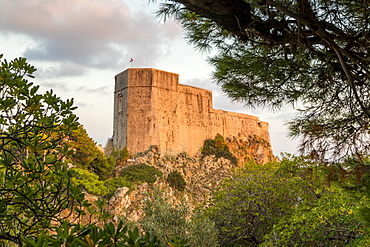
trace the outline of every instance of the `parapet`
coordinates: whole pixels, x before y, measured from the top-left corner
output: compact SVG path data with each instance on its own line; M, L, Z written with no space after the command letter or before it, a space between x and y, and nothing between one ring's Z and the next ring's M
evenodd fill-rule
M119 74L115 76L115 91L118 91L129 86L134 87L157 87L165 89L173 90L177 90L179 85L179 75L177 74L151 68L137 69L139 68L132 68L124 71Z

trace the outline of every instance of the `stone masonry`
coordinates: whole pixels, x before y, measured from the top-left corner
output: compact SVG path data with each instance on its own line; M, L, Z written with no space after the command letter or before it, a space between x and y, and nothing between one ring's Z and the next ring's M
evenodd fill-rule
M260 121L258 117L245 114L229 112L223 110L213 109L211 91L191 86L179 84L179 75L177 74L149 68L130 68L115 76L114 112L113 148L122 149L125 145L131 153L146 151L151 145L156 145L161 153L173 155L184 151L191 155L195 155L203 144L204 140L215 137L218 132L226 138L231 137L244 140L253 135L259 136L269 142L270 140L267 122Z

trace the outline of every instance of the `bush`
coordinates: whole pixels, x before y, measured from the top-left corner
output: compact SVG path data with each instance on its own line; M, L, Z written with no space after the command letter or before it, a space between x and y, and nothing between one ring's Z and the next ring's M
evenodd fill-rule
M223 246L335 246L355 246L349 244L352 240L361 235L364 229L356 219L353 212L356 207L356 203L353 197L346 193L339 186L332 184L329 188L321 179L321 171L316 168L317 164L310 165L308 161L302 158L289 159L284 157L280 163L275 162L259 165L252 162L247 164L244 168L239 170L230 178L224 181L220 188L213 193L213 197L204 212L215 222L215 226L218 230L219 244ZM305 176L311 171L314 170L315 175Z
M224 137L219 134L218 133L214 139L209 139L205 140L201 152L203 157L211 155L215 155L218 158L222 158L220 157L230 160L231 164L237 165L238 161L236 157L231 153L224 139Z
M124 177L115 177L117 178L112 178L104 181L104 185L105 185L108 191L105 197L110 198L118 188L122 187L126 187L130 189L132 189L134 185L133 182L129 181Z
M71 161L76 167L91 171L98 175L100 179L105 179L110 176L115 166L115 161L109 159L97 148L96 144L93 140L88 134L84 127L81 125L79 125L78 129L74 130L69 137L69 143L74 151L71 158Z
M153 194L144 200L143 207L145 214L142 220L140 221L141 227L145 232L149 232L159 238L162 243L168 243L168 246L191 246L214 247L218 246L217 241L217 231L213 222L206 218L199 212L193 212L190 206L184 201L177 204L172 201L164 194L159 189L155 189Z
M170 187L177 189L180 191L184 191L186 186L186 183L182 175L182 174L177 171L172 171L167 177L167 182L168 182Z
M122 169L120 173L120 175L129 181L134 182L139 182L141 183L146 182L150 184L154 183L156 181L157 177L162 177L163 173L156 168L152 166L151 166L141 163L142 164L137 164L128 166Z
M99 176L86 170L78 168L73 168L73 171L75 171L75 175L71 180L74 185L80 185L84 188L90 193L95 194L93 195L103 196L107 194L108 193L108 189L107 188L104 184L104 182L99 180Z
M122 163L126 161L130 156L130 155L126 146L123 149L119 150L120 149L115 149L111 152L110 157L111 157L118 163Z

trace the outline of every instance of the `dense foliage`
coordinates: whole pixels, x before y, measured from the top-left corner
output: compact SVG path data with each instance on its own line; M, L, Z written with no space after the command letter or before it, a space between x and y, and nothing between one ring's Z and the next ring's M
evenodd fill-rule
M223 246L346 246L363 237L367 230L354 215L355 210L362 203L363 193L358 194L348 193L343 186L337 183L338 179L331 176L332 182L331 187L325 184L328 175L327 170L334 170L328 167L322 170L317 165L302 158L285 158L279 163L270 163L262 166L251 163L237 173L230 179L225 181L222 187L215 193L210 205L206 212L215 223L218 230L219 243Z
M120 149L115 149L111 151L110 157L114 159L115 160L117 165L123 164L130 156L130 155L126 146L123 149L119 150Z
M88 134L81 124L77 129L73 131L68 139L69 144L73 150L72 156L70 157L70 161L74 168L75 174L72 180L73 184L80 186L89 193L107 198L111 197L118 187L127 187L132 189L134 184L131 178L129 179L122 176L114 177L113 172L114 168L123 164L128 159L129 155L128 151L126 147L120 150L113 150L108 158L101 150L99 150L92 138L88 136Z
M77 224L71 227L65 222L61 227L55 229L56 233L51 235L50 233L45 231L38 235L36 239L28 237L22 237L26 247L59 246L97 246L101 247L110 246L151 247L157 247L161 246L159 241L156 237L151 235L148 233L141 233L138 228L131 230L120 221L116 226L112 222L106 223L101 227L94 225L84 226Z
M77 118L72 112L75 108L72 100L63 101L51 91L41 94L37 92L39 87L28 81L26 77L33 78L33 73L36 69L27 63L26 59L20 58L9 62L5 60L0 61L0 239L4 245L21 244L21 236L33 235L71 216L75 209L88 205L81 191L70 183L73 173L68 169L68 165L65 161L71 154L71 150L65 139L70 135L71 131L77 128ZM79 213L73 215L78 217Z
M369 44L370 14L370 6L367 1L359 1L339 0L335 1L313 0L233 0L170 0L163 3L158 15L165 17L172 16L182 24L189 42L203 50L214 49L210 63L215 66L214 79L233 100L240 101L251 107L262 106L277 109L287 104L300 108L300 116L289 123L292 137L302 137L301 150L321 157L340 158L352 153L369 152L370 148L369 142L363 141L369 138L370 100Z
M95 195L104 196L109 192L107 187L105 186L105 182L100 180L99 179L98 175L95 174L86 170L79 168L73 168L72 170L75 172L73 177L71 180L72 183L78 186L80 186L87 192Z
M166 180L168 182L169 186L174 188L180 191L184 191L186 187L186 182L181 173L177 171L172 171L174 172L169 173Z
M353 243L355 239L363 235L365 228L359 224L358 219L354 216L354 212L356 205L354 198L337 186L332 186L328 188L316 188L316 194L317 198L298 207L287 217L283 217L274 225L272 229L265 237L268 240L261 246L290 246L294 245L299 246L347 246Z
M97 148L96 144L88 134L82 125L78 125L80 126L75 130L73 130L69 138L69 144L74 150L73 155L72 153L71 161L76 167L91 171L96 174L102 179L106 179L112 172L116 164L115 157L108 158Z
M130 165L126 167L123 168L120 172L120 176L124 177L125 179L129 181L142 183L145 182L152 184L156 181L158 177L162 177L163 173L156 168L152 166L150 166L142 163L140 164Z
M219 134L217 134L214 139L209 139L205 140L202 149L201 147L201 152L203 157L211 155L215 155L216 158L222 158L220 157L230 160L231 164L237 165L238 161L236 157L230 152L229 148L226 143L224 137Z
M144 200L144 205L143 207L145 215L141 222L141 226L145 231L153 233L160 239L163 244L169 243L169 246L180 246L184 247L189 246L215 247L218 246L216 240L216 231L214 227L214 223L208 219L203 217L199 214L195 213L185 201L175 203L159 190L155 189L154 193Z

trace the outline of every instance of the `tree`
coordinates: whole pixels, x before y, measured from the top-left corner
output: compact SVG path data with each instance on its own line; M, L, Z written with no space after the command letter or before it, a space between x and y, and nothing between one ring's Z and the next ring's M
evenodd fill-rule
M43 94L37 93L39 87L28 81L26 77L32 78L36 69L27 63L26 58L19 58L11 61L3 60L0 54L0 238L1 242L7 246L18 245L22 243L21 237L36 235L43 230L55 225L72 216L79 217L80 213L79 209L89 205L84 198L84 194L70 182L73 172L68 169L67 159L71 154L71 150L66 140L71 133L78 126L77 117L72 113L75 108L72 100L63 101L50 90Z
M209 60L215 67L213 77L232 100L241 101L250 107L263 106L276 109L286 104L290 104L296 107L301 105L300 116L292 120L289 125L292 137L302 137L301 151L320 157L330 156L338 159L350 153L369 152L370 148L369 142L363 141L369 137L370 102L369 43L369 23L370 6L368 1L331 0L260 0L256 1L244 0L172 0L164 2L158 14L164 17L172 16L181 23L186 32L188 41L203 50L214 48L218 53Z
M215 223L219 233L219 242L221 246L344 246L362 235L363 228L353 214L357 200L344 193L338 186L327 187L322 181L320 171L316 171L317 166L300 157L289 158L285 157L280 163L269 163L263 166L253 164L249 164L224 183L222 187L214 194L210 206L206 212Z
M71 161L76 167L91 171L98 175L102 179L106 179L112 172L114 168L115 164L114 159L109 159L97 148L96 144L93 140L88 134L84 127L80 124L77 129L72 131L69 141L70 146L74 149L71 159Z
M104 196L109 193L108 189L105 185L105 181L100 181L98 175L95 174L86 170L79 168L73 168L73 171L75 171L74 177L71 180L72 183L78 186L82 186L86 191L92 194L100 196Z
M320 189L317 199L311 203L297 208L292 214L287 217L282 217L273 227L269 234L265 235L266 240L262 246L330 246L336 247L349 245L355 241L364 234L365 228L359 222L354 215L354 211L357 207L355 199L346 193L339 187L332 185L333 186ZM357 247L362 245L353 245Z
M262 167L251 163L244 170L240 171L231 178L225 181L221 188L214 193L209 209L207 210L210 217L215 223L219 233L219 242L221 246L256 246L262 243L266 234L270 232L274 224L282 217L292 212L292 205L300 203L298 197L302 195L301 187L296 185L297 182L302 182L287 177L274 175L278 168L278 164L274 163L267 164ZM312 191L308 189L308 194Z

